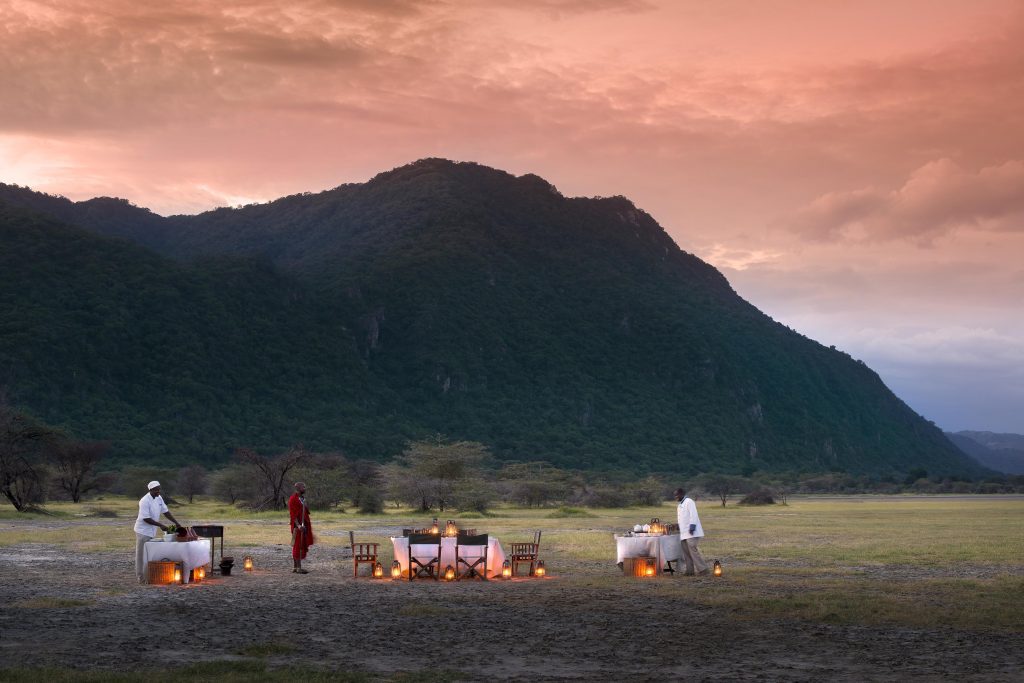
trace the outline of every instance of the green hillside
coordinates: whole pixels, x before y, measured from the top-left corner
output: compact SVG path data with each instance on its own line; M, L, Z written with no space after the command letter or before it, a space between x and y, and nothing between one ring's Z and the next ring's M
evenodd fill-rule
M6 380L33 411L135 453L179 453L217 460L233 445L270 447L293 442L377 457L393 454L406 437L436 433L485 442L503 459L543 459L567 467L673 471L836 470L885 476L924 466L929 472L976 473L981 470L932 426L897 399L868 367L772 321L737 296L718 271L677 247L655 221L624 198L567 199L539 177L517 177L478 165L426 160L380 175L366 183L260 205L164 219L120 202L108 231L96 209L54 198L47 212L97 232L128 237L163 254L93 236L9 208L3 215L4 257L21 270L1 276L5 302L30 283L33 294L12 319L21 335L0 331L3 366L21 369ZM189 419L176 421L163 402L189 407ZM61 333L98 338L83 349ZM106 309L125 313L118 325L107 322ZM7 201L27 205L17 194L8 187ZM90 292L87 302L74 301L69 293ZM69 384L65 371L85 373Z

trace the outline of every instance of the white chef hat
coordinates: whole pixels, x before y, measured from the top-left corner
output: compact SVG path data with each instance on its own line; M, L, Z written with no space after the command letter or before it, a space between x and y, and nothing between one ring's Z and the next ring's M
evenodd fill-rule
M151 490L160 486L160 485L159 481L155 480L149 482L148 486L148 490Z

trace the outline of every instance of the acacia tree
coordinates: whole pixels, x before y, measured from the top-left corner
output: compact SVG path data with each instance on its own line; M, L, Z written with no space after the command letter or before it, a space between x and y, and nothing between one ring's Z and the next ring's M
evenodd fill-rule
M42 461L45 450L56 441L58 434L55 430L10 406L4 395L0 394L0 491L19 512L27 511L45 500L45 471Z
M95 477L96 469L109 448L109 442L90 442L66 441L54 448L52 455L58 486L68 494L74 503L80 503L82 495L99 487L100 481Z
M747 481L740 477L730 475L718 474L710 474L702 477L698 480L702 488L710 494L719 498L724 508L728 499L732 495L744 491L747 487Z
M205 492L207 481L207 472L205 468L197 464L192 464L180 469L176 478L176 487L179 493L188 497L189 504L193 503L194 495Z
M288 473L309 457L309 454L300 444L283 453L273 457L269 457L261 455L252 450L243 448L236 451L236 457L259 481L265 492L262 501L253 501L256 507L262 509L266 508L281 509L286 508L286 485Z
M480 467L490 455L484 444L464 441L446 442L439 436L429 440L424 440L410 443L396 461L383 469L392 496L414 505L425 511L436 505L441 512L453 505L461 493L466 498L473 497L473 507L487 506L481 499L479 493L484 490Z

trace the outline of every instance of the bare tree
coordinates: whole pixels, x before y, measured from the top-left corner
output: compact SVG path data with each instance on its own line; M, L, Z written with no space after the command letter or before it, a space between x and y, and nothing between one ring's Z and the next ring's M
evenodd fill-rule
M0 491L18 511L28 511L45 500L46 471L43 462L43 455L46 449L57 440L58 433L51 428L14 409L7 401L4 395L0 393Z
M249 449L240 449L236 450L236 456L241 463L248 467L259 480L265 491L263 501L253 501L258 508L284 509L286 505L286 488L287 476L290 471L309 457L308 452L301 446L296 446L288 451L271 458L259 454Z
M189 504L193 503L194 496L205 492L207 481L207 472L205 468L197 464L192 464L180 469L175 481L178 494L187 496Z
M214 473L211 478L211 487L213 495L219 500L234 504L239 501L256 497L254 493L258 488L251 475L248 467L234 463Z
M96 469L109 448L109 442L90 442L66 441L53 449L52 460L54 464L58 486L69 495L74 503L81 502L82 495L92 490L98 489L101 481L95 477Z
M742 492L748 487L748 482L744 479L736 476L720 474L709 474L698 479L700 487L710 494L719 498L724 508L728 499L731 495Z

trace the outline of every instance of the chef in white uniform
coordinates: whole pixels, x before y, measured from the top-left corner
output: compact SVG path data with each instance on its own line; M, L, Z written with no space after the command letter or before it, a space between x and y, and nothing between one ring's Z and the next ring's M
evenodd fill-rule
M685 575L692 576L696 574L703 576L709 574L708 566L698 548L698 542L704 535L694 500L686 494L685 488L677 488L674 495L679 504L677 512L681 543L682 556L685 562Z

